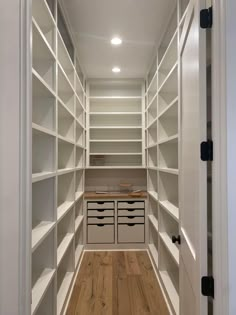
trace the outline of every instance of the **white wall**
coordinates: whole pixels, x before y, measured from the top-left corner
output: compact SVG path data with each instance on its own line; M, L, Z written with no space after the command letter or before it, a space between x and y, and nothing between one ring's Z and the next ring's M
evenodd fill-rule
M229 276L229 315L236 315L236 20L235 16L236 12L236 0L226 0L226 72L226 91L227 113L227 189L228 211L228 240L229 260L228 264ZM226 209L222 209L223 212Z
M21 116L26 105L25 99L22 93L26 86L26 76L20 78L24 71L22 63L26 56L20 53L24 53L20 46L21 22L26 22L26 16L21 14L26 11L26 6L24 0L4 1L0 1L0 74L0 315L16 315L21 314L27 315L28 311L25 307L25 301L29 299L28 291L29 279L25 272L25 267L30 271L25 252L28 243L25 238L24 246L20 248L20 242L25 236L26 229L24 225L28 222L24 216L31 202L25 203L26 189L27 185L25 179L28 172L24 165L28 162L25 147L22 153L20 147L22 136L22 131L26 130L26 122L25 117L21 121ZM25 35L28 33L24 30ZM20 84L22 81L22 88Z

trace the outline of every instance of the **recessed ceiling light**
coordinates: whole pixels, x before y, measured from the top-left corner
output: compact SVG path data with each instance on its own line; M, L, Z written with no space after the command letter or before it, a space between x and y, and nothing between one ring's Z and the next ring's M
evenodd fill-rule
M115 73L119 73L121 71L119 67L113 67L112 71Z
M122 44L122 40L118 37L115 37L111 39L111 44L114 45L118 45Z

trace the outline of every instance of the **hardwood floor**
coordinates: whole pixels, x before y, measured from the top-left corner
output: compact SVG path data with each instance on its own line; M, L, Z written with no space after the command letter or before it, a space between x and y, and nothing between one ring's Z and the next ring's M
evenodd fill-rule
M107 251L105 252L87 252L85 253L68 308L67 315L144 315L148 314L157 315L169 315L169 313L150 261L147 252L143 251L131 251L121 252Z

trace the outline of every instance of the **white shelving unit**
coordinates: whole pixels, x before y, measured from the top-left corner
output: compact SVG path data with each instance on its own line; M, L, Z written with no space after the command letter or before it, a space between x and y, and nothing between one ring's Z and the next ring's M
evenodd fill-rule
M74 50L74 58L71 58L71 51L66 45L67 41L65 36L69 36L66 28L61 37L58 25L65 25L64 21L58 20L62 18L57 1L32 0L32 44L33 49L32 63L33 67L32 72L32 298L31 313L37 315L63 314L64 307L78 266L83 248L83 206L85 155L85 136L86 96L84 88L84 77L76 71L80 69Z
M179 236L179 210L178 199L179 181L178 176L179 172L178 167L179 143L179 106L178 83L178 54L179 24L177 20L178 13L176 8L170 20L146 79L146 93L145 97L146 103L146 145L147 167L147 184L149 196L149 251L162 283L173 312L179 315L179 251L178 246L172 243L172 236ZM182 1L186 10L187 1Z
M95 80L89 82L87 89L89 115L87 120L88 124L89 132L87 136L88 146L87 160L89 167L132 167L144 167L145 163L143 146L144 140L143 136L144 121L142 83L130 80L109 81L103 80Z
M180 0L178 5L171 18L146 78L146 84L140 80L89 80L86 84L69 34L57 0L32 0L33 17L32 22L32 177L32 315L62 315L83 251L85 223L84 216L84 196L85 184L89 191L104 190L119 191L120 183L130 181L133 189L148 190L148 229L146 234L150 237L147 245L174 314L179 315L179 247L172 243L172 235L179 235L179 220L180 214L178 197L179 185L179 132L180 116L178 83L179 67L178 46L189 0Z

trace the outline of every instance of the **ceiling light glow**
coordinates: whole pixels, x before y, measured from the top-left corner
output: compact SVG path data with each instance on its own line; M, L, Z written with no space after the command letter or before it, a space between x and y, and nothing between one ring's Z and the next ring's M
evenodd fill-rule
M113 67L112 71L115 73L119 73L121 71L119 67Z
M115 37L111 39L111 44L114 45L118 45L122 44L122 40L118 37Z

